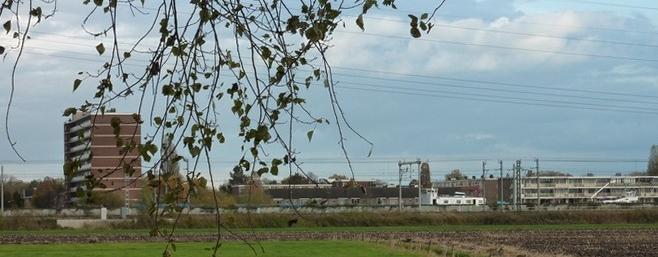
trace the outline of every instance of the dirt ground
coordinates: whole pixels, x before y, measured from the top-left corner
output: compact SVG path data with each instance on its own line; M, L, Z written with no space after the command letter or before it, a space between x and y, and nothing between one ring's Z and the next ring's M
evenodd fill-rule
M465 247L477 248L481 245L480 252L507 247L544 255L566 256L613 256L617 257L658 256L658 244L656 240L658 236L658 229L641 229L637 230L623 229L610 229L580 230L570 229L568 230L534 230L500 231L437 232L254 232L241 232L233 234L225 232L221 235L224 240L305 240L309 239L322 240L363 240L376 241L433 242L444 245L449 244ZM100 242L163 241L163 238L137 235L45 235L36 233L28 235L10 235L0 236L0 244L39 244L62 243L96 243ZM175 236L174 241L211 241L217 237L210 234ZM497 256L492 253L488 256Z

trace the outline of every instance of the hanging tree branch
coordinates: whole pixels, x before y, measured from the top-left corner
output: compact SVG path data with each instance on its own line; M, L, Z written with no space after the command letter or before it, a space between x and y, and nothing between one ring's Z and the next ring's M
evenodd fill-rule
M133 122L151 124L153 128L138 145L132 140L120 140L119 131L114 131L123 153L135 153L152 166L143 175L147 184L157 195L150 209L154 219L154 233L164 235L157 228L161 216L182 211L181 205L187 201L176 195L188 195L198 187L205 187L205 182L197 171L200 157L206 158L205 166L210 176L215 202L219 207L210 159L217 153L212 148L225 143L226 138L239 138L241 156L234 169L257 177L266 174L277 175L284 164L291 174L293 167L305 174L298 160L293 131L296 126L311 128L330 124L329 119L312 113L304 96L316 88L326 88L341 149L354 176L345 141L345 133L351 132L372 147L372 143L352 127L339 103L330 63L326 55L335 30L349 22L342 19L345 12L358 12L354 25L365 31L365 16L373 8L397 8L394 0L357 0L347 5L342 1L318 0L285 1L245 0L83 0L83 4L89 6L87 15L82 18L82 28L92 37L104 37L112 42L107 45L100 43L94 48L105 63L95 72L80 72L73 84L73 90L96 82L96 92L81 105L67 109L63 115L70 116L77 112L104 113L108 106L116 102L133 100L139 103ZM22 159L10 134L10 109L16 87L15 74L33 20L37 22L54 15L58 5L55 0L0 0L0 21L9 20L4 27L8 34L13 31L18 53L15 60L5 122L7 140L18 157ZM157 141L172 142L174 148L185 148L194 161L193 170L188 172L185 179L172 179L171 174L160 173L160 166L168 154L154 160L158 149ZM118 14L122 11L151 20L144 27L145 31L127 48L119 24L139 28L133 24L125 24ZM439 1L432 14L410 15L410 36L420 37L422 32L429 33L433 26L431 20L445 1ZM179 191L161 192L160 188L171 180L178 184ZM215 253L221 244L219 237L222 225L218 215L217 220L218 237L215 247ZM130 166L116 167L111 171L132 174ZM240 122L233 128L227 124L231 115ZM27 17L26 29L20 30L20 17ZM66 174L74 174L79 165L70 165ZM12 50L0 45L0 55L6 55ZM171 255L175 247L168 245L163 256ZM52 11L43 15L41 6L33 6L33 1ZM97 181L88 184L88 191L99 185ZM29 12L18 9L24 3L28 4ZM314 133L311 129L305 136L310 141ZM147 120L143 120L143 112L149 113ZM182 158L169 158L174 163Z

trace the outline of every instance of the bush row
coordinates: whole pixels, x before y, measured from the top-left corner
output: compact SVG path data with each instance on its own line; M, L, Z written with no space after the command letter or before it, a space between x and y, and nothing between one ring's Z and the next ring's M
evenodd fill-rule
M361 227L378 226L420 226L443 225L537 225L560 224L619 224L642 223L658 223L658 210L642 209L644 210L604 210L523 212L488 212L466 213L453 212L431 213L401 212L357 212L322 214L282 214L230 213L221 215L221 221L224 226L232 228L267 228L288 227L290 222L293 226L310 227L344 227L357 226ZM178 224L179 228L207 228L216 226L216 218L212 215L183 215L180 219ZM146 228L149 224L153 224L149 217L141 216L136 223L122 225L137 228ZM169 225L173 219L162 219Z
M55 218L35 217L16 217L10 216L4 217L0 216L0 230L33 230L50 229L54 229L58 228L57 223Z
M269 228L286 227L290 225L304 227L344 227L357 226L361 227L378 226L421 226L444 225L534 225L557 224L605 224L658 223L658 209L643 209L641 210L597 210L575 211L546 211L524 212L478 212L469 213L451 212L429 213L405 212L354 212L323 214L282 214L230 213L221 214L220 218L223 225L230 228ZM50 229L57 228L56 219L39 217L0 217L0 229L4 230L25 229ZM216 217L212 215L182 215L178 223L178 228L211 228L216 226ZM129 222L113 225L118 228L150 228L154 223L151 217L143 215L137 217L136 222ZM158 219L165 227L173 223L174 217L167 217Z

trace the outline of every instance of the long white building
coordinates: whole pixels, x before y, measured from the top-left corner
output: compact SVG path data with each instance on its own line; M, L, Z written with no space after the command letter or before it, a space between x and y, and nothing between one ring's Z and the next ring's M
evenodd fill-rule
M519 196L522 204L578 204L590 202L606 203L615 200L622 200L630 195L637 197L636 203L658 203L658 176L579 176L567 177L563 176L547 177L541 176L539 177L525 177L521 179L521 191Z

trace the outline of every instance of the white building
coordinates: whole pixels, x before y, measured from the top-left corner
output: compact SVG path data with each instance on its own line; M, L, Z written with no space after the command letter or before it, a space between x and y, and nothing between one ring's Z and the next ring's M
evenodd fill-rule
M541 177L524 177L521 181L521 188L520 199L523 204L567 204L574 204L591 202L608 203L613 203L618 199L620 200L615 202L625 202L620 199L633 195L637 200L632 202L643 203L658 203L658 176L581 176L567 177L563 176L547 177L539 176Z
M467 196L462 192L456 192L452 195L439 195L436 189L425 189L422 193L421 197L421 201L422 205L435 205L442 206L465 205L482 205L486 204L485 198L481 197L473 197Z

